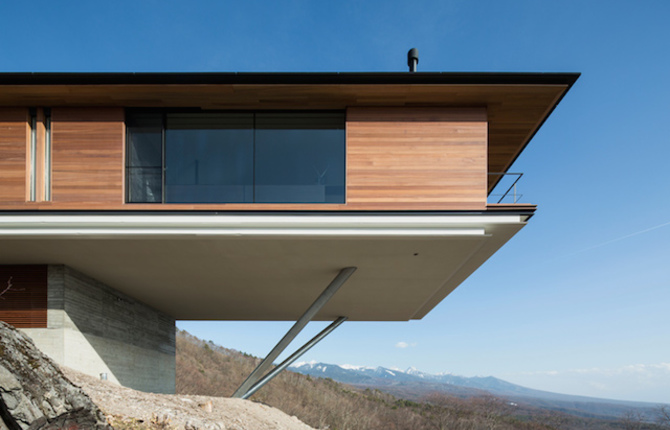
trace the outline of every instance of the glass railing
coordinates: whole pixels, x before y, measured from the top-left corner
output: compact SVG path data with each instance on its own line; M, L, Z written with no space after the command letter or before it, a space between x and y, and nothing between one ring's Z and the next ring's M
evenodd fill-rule
M492 204L518 204L523 195L518 192L517 185L524 173L492 172L487 174L494 177L498 182L493 190L488 196L487 203Z

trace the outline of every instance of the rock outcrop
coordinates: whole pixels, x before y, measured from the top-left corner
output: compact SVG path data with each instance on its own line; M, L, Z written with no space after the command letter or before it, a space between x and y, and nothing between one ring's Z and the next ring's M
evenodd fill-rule
M50 430L61 429L76 430L81 429L112 430L111 426L107 424L105 416L84 392L68 380L54 362L37 349L30 338L3 322L0 322L0 430L35 430L39 429Z

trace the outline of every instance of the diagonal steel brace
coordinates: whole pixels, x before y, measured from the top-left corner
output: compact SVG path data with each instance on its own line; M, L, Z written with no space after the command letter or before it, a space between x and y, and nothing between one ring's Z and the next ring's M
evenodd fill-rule
M342 269L339 273L328 286L301 317L296 322L286 334L234 393L232 398L248 398L247 394L254 385L259 381L261 377L270 367L274 361L300 332L316 315L337 291L349 278L356 271L357 267L348 267Z

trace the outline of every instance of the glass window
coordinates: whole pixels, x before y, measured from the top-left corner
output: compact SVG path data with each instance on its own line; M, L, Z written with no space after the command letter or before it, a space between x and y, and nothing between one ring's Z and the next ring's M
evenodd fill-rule
M166 125L166 145L165 202L170 203L253 203L253 114L199 114L168 114Z
M345 149L344 114L340 112L269 112L263 113L146 111L140 110L127 110L128 148L127 152L128 202L203 203L345 203Z
M318 113L258 113L256 119L256 138L255 201L261 203L344 203L344 122L341 114Z
M127 127L128 135L127 152L127 196L128 202L137 203L141 202L150 203L162 202L162 139L163 117L161 113L136 113L128 116Z

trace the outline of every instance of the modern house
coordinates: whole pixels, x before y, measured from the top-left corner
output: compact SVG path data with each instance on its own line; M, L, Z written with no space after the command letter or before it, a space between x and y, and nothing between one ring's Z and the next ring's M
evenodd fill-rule
M308 321L403 321L422 318L521 229L536 210L532 204L488 202L487 198L574 82L579 74L499 73L0 73L0 291L11 285L0 301L0 318L26 331L39 347L59 363L142 390L164 392L174 391L175 353L175 320L298 320L303 327Z

